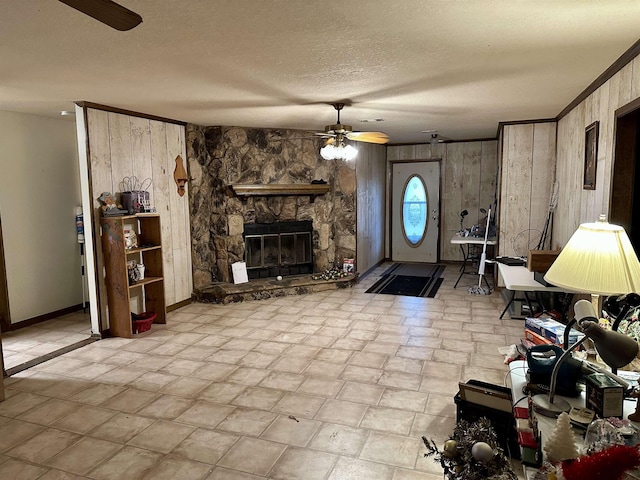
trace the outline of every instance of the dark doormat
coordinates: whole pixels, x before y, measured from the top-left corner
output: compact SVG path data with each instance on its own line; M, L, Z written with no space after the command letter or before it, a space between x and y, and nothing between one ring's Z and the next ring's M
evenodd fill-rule
M365 293L372 293L385 294L420 297L433 298L436 294L443 281L441 275L444 271L445 265L428 265L433 268L431 276L401 275L390 273L386 273L371 287Z
M434 263L393 263L382 275L389 275L391 274L398 275L424 277L440 277L446 266L446 265Z

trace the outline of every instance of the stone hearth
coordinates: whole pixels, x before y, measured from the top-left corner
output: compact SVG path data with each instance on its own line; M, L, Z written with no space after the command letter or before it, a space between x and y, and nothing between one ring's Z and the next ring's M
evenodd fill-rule
M270 298L304 294L351 287L358 282L358 274L335 280L314 280L308 275L296 276L285 277L280 281L271 278L267 279L255 279L247 283L237 284L217 282L203 288L194 290L194 301L208 303L220 303L224 304L254 300L261 300Z

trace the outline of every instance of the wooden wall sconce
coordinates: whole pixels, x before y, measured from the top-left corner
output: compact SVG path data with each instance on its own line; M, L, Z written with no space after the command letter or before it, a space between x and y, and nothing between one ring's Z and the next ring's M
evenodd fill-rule
M180 196L183 196L185 192L185 185L188 180L187 172L184 166L182 157L179 155L175 158L176 166L173 175L176 183L178 187L177 191Z

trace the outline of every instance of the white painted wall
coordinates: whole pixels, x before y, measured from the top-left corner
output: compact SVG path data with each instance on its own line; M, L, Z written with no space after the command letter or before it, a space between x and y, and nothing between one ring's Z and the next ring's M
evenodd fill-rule
M11 319L14 323L82 303L81 264L75 226L75 211L81 200L78 167L75 123L66 120L0 111L0 166L1 170L0 213L2 220Z

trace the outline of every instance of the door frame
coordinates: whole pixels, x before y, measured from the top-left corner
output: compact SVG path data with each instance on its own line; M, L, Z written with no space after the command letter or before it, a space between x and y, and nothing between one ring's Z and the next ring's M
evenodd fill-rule
M8 293L6 269L3 241L1 217L0 218L0 401L5 400L4 387L4 382L3 378L5 375L2 344L2 331L9 331L11 322L8 298Z
M407 163L426 163L435 162L439 163L438 196L438 208L439 212L438 221L438 230L436 250L436 262L439 262L441 257L441 244L442 192L443 163L441 158L432 158L428 159L417 159L395 160L389 161L389 191L388 214L388 224L387 233L389 241L389 259L391 259L393 255L393 240L392 236L393 230L393 223L392 218L394 205L393 204L394 193L393 188L394 177L393 176L393 168L394 164Z
M0 332L7 332L11 330L11 318L10 314L8 290L5 256L3 241L2 225L1 216L0 217ZM1 346L0 351L1 353Z
M638 138L640 134L640 99L636 99L614 111L614 127L612 153L612 159L608 210L609 222L622 226L629 236L635 248L639 247L640 229L637 224L640 213L638 205L640 204L640 193L634 190L635 180L640 174L638 169L640 145L638 143Z

